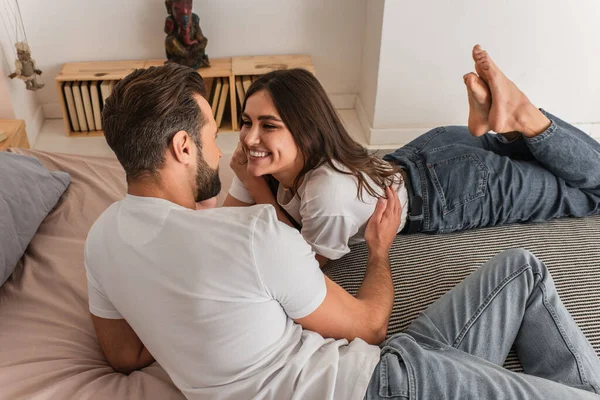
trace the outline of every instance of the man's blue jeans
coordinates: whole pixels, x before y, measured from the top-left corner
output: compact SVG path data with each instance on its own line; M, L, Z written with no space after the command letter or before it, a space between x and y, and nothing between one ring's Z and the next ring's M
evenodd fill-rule
M551 125L546 131L532 139L520 137L514 141L504 144L497 135L488 133L480 137L473 137L465 126L440 127L425 134L391 154L386 155L384 159L398 164L408 171L415 194L423 198L423 213L416 219L423 219L422 231L436 233L525 221L539 222L563 216L584 216L600 212L600 144L576 128L542 110L551 121Z
M552 279L545 265L532 254L523 250L508 250L493 258L423 312L403 333L393 336L381 344L381 359L374 372L366 394L365 399L514 399L598 399L600 391L600 359L559 299ZM526 374L515 373L501 368L513 343Z

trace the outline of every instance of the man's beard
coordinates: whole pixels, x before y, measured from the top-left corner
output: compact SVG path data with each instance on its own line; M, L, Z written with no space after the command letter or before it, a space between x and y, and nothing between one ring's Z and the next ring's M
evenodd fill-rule
M196 177L196 202L200 202L216 196L221 192L221 182L219 176L219 168L214 170L206 163L201 154L198 154Z

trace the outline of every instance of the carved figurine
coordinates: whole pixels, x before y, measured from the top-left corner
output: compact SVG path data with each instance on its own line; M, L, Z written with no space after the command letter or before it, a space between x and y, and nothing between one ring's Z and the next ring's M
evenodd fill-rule
M173 62L191 67L195 69L210 66L209 59L205 51L208 40L203 34L199 24L199 19L198 15L192 12L193 4L193 0L166 0L165 4L169 15L166 19L165 24L165 32L167 35L165 42L166 53L168 62Z
M30 48L26 42L18 42L14 44L17 51L17 60L15 60L15 66L16 70L8 76L11 79L17 78L22 80L25 82L27 90L35 91L44 87L44 84L37 81L36 75L41 75L42 71L38 69L35 62L31 57Z

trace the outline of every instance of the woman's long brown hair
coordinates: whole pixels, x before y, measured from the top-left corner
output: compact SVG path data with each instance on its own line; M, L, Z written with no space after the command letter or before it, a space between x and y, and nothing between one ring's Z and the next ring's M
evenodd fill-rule
M304 159L304 166L294 181L292 189L296 194L304 174L326 163L335 170L341 173L355 176L358 182L357 197L362 200L362 188L366 189L367 193L376 198L383 195L385 187L401 182L399 167L392 165L372 155L362 146L352 139L342 124L334 108L319 81L308 71L301 69L291 69L274 71L263 75L253 82L246 94L246 99L255 93L264 90L269 94L282 120L292 135ZM375 185L383 190L381 195L363 176L369 176ZM349 170L342 170L335 165L334 160L345 166ZM245 109L245 100L242 109Z

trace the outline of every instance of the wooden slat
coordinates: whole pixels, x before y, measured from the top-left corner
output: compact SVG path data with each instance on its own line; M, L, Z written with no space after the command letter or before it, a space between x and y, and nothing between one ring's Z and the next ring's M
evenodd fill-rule
M63 117L63 120L68 137L71 135L72 131L71 125L64 93L63 90L63 82L57 80L55 81L57 90L59 96L59 100Z
M216 58L210 60L211 63L211 67L197 69L197 71L201 76L205 78L220 77L226 77L230 76L232 67L232 58ZM160 60L149 60L144 63L144 68L147 68L151 66L163 66L166 60L162 59Z
M314 74L315 72L311 56L305 55L286 55L280 56L277 55L273 56L255 56L233 57L232 64L232 69L233 75L258 75L267 73L275 70L297 68L302 68L307 70Z
M238 129L237 113L236 92L235 78L234 74L229 76L230 88L230 115L232 130L237 131Z
M117 80L123 78L136 69L143 68L145 61L110 61L108 62L86 62L70 63L64 64L62 70L55 80L62 81L102 80Z

